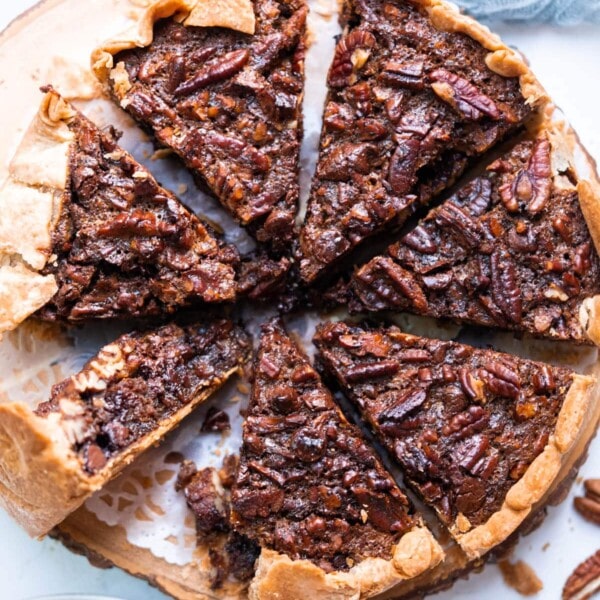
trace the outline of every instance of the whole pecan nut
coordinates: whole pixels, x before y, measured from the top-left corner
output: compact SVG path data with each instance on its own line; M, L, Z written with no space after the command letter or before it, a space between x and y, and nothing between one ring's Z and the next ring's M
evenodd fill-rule
M574 499L574 505L579 514L587 520L593 523L600 525L600 479L589 479L584 482L585 493L585 497L578 497Z
M444 69L437 69L430 74L432 82L432 88L436 95L449 104L466 119L476 121L485 115L495 120L501 118L501 113L494 101L483 93L471 82L459 76Z
M600 549L597 552L579 565L567 580L563 589L562 600L586 600L600 589Z

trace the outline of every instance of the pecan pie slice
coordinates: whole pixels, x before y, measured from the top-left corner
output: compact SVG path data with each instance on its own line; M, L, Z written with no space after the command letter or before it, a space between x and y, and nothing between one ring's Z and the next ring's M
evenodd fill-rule
M440 547L355 426L349 424L303 353L288 336L277 320L264 325L259 350L254 362L255 376L248 414L244 427L239 470L232 492L232 522L237 531L260 543L262 550L249 594L255 598L367 598L402 580L417 576L439 562L443 554Z
M590 337L598 341L594 306L600 301L600 264L594 239L590 233L580 206L580 186L572 183L575 172L567 158L563 136L557 131L548 131L521 143L488 166L486 172L463 187L382 254L374 258L355 273L351 285L355 310L401 310L485 326L494 326L551 338L585 341Z
M205 224L179 202L173 194L160 186L148 171L116 144L114 132L100 130L88 119L51 89L46 93L41 107L12 162L9 182L2 189L2 200L13 219L3 219L0 229L0 252L22 266L23 299L17 286L15 296L1 294L0 330L12 328L34 311L43 319L75 322L98 318L146 317L173 313L178 308L203 302L214 303L234 300L236 291L235 269L238 259L236 249L222 244Z
M401 465L406 480L428 505L433 507L470 558L479 557L509 536L551 488L562 466L586 425L584 421L595 379L574 373L570 370L456 343L428 339L402 333L397 327L373 328L342 323L325 323L317 329L315 340L323 368L335 377L343 389L356 404L378 438Z
M302 131L302 102L304 67L306 6L302 0L239 0L237 10L229 14L220 0L198 2L178 0L165 3L154 0L140 17L138 36L129 34L105 43L93 56L94 69L115 100L145 128L151 130L159 144L172 149L195 175L199 184L212 194L260 241L279 251L287 250L293 231L299 192L298 182L299 154ZM206 10L215 10L214 20L207 22Z
M16 402L0 404L0 446L3 450L3 464L0 473L0 499L12 515L33 535L45 534L130 463L143 451L159 441L199 404L205 400L233 374L240 370L250 350L250 342L244 331L227 320L180 326L173 323L144 333L125 334L106 346L75 375L54 386L49 400L33 410L27 405Z
M453 183L470 161L481 155L522 124L545 95L524 62L485 28L438 0L346 0L342 17L345 32L337 45L328 76L329 91L326 103L317 170L300 239L301 275L309 283L364 240L384 230L402 223L418 206Z

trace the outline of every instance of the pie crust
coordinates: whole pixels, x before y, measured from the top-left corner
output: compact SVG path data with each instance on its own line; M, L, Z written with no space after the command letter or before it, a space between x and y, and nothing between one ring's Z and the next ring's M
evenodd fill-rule
M250 600L301 600L305 598L323 598L339 600L357 600L361 598L369 598L384 591L405 580L414 578L434 567L443 559L444 553L430 531L423 527L416 527L401 538L393 550L392 559L368 558L357 564L346 572L335 571L328 573L308 560L291 560L288 556L272 550L263 549L257 563L256 574L250 585L249 596Z
M427 12L433 24L438 30L463 33L476 41L490 52L486 58L486 65L493 71L505 77L519 77L522 95L531 106L541 106L550 99L523 58L518 52L510 48L503 43L499 36L491 32L490 29L465 14L461 14L457 6L443 0L411 0L416 4L422 6Z
M565 460L581 435L585 425L585 418L590 412L597 381L594 377L575 374L562 406L554 432L544 450L533 462L519 481L510 489L500 510L495 513L483 524L471 529L468 520L458 517L451 529L452 533L469 558L474 559L480 557L505 540L514 532L530 513L533 507L544 497L554 484Z
M91 58L92 68L101 83L107 83L110 77L117 85L114 90L119 94L119 87L126 93L129 85L127 75L123 68L114 65L113 56L124 50L148 46L152 43L154 23L158 20L174 16L186 26L219 27L227 28L249 34L255 34L255 16L251 0L153 0L146 7L134 26L126 32L105 42L93 51Z
M214 374L189 401L170 415L160 419L154 430L143 435L115 454L100 468L92 472L86 470L80 456L74 448L74 440L78 439L79 422L70 418L78 415L78 405L67 399L67 407L60 403L60 410L39 417L31 406L22 402L0 403L0 448L2 452L0 467L0 505L32 536L43 536L77 508L93 493L113 478L145 450L158 442L195 408L213 394L227 379L240 370L239 361L232 366ZM119 374L126 364L119 343L120 339L102 348L81 372L70 377L76 389L83 393L89 390L93 393L106 388L106 381Z
M73 136L65 122L73 115L68 105L54 95L46 95L37 114L23 138L9 167L9 176L0 191L0 205L3 215L0 225L0 333L14 328L53 297L57 290L54 276L39 274L50 258L52 227L67 181L69 149ZM30 235L21 235L25 229ZM19 223L22 227L15 227L14 223Z

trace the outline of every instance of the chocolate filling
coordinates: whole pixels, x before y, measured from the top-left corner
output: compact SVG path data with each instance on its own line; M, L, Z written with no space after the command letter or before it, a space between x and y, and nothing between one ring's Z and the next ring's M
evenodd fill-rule
M137 121L154 133L158 143L173 149L197 177L199 183L219 199L224 206L261 241L267 242L278 251L286 251L293 232L299 192L298 177L301 124L301 103L304 73L304 38L307 9L302 0L281 1L259 0L254 3L257 30L252 37L229 29L188 27L171 19L159 21L154 28L153 43L148 47L122 52L115 56L115 64L123 62L131 85L122 104Z
M408 500L400 490L356 427L348 423L304 355L276 320L264 325L259 351L255 361L255 375L248 415L244 425L240 465L232 494L232 521L236 530L265 546L295 559L309 559L326 571L346 570L369 556L390 559L393 547L402 535L419 522Z
M104 348L77 374L52 387L50 400L40 405L35 412L40 416L48 417L53 413L60 413L62 427L79 455L86 471L92 474L104 468L109 460L125 450L132 444L154 431L170 417L201 395L217 388L246 358L250 345L246 333L230 321L222 320L207 324L199 324L182 327L172 324L144 333L125 334Z
M395 327L374 329L340 323L319 325L315 339L322 367L336 378L358 407L378 438L401 465L406 480L427 504L435 508L442 521L449 527L461 513L474 526L482 524L501 507L506 495L548 443L573 376L569 369L551 366L457 343L426 339L402 333Z
M326 102L318 163L300 241L302 278L310 282L364 240L391 226L401 224L418 206L453 183L472 159L481 155L522 124L531 110L522 97L518 78L505 78L490 70L484 61L489 51L465 34L438 31L423 10L408 2L354 0L344 3L343 24L348 27L337 45L328 76L329 93Z
M53 299L36 314L43 319L77 321L96 318L147 317L172 313L179 308L204 302L214 303L234 300L236 288L234 267L238 261L236 248L223 245L203 223L177 200L174 195L160 186L148 171L117 145L114 131L101 131L79 112L68 125L75 138L69 161L69 183L62 199L60 211L52 236L52 257L42 273L55 275L58 290Z

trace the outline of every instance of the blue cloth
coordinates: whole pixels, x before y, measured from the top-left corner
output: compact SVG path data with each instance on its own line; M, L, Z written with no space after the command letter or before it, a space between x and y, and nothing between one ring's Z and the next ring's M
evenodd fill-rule
M460 6L477 18L507 20L524 20L553 23L563 25L573 25L586 22L600 23L600 0L453 0Z

